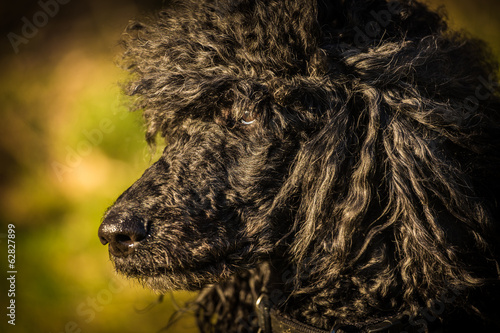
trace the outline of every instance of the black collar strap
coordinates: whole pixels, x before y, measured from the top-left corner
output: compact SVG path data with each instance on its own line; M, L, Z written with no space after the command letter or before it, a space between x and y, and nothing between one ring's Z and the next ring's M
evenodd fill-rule
M256 303L256 309L260 329L257 333L403 333L415 333L419 332L442 333L442 326L437 320L429 326L426 330L419 326L412 326L408 320L408 316L399 316L383 318L368 324L367 323L348 325L336 327L329 331L320 329L300 322L294 319L288 317L276 310L272 308L271 304L266 294L261 294Z

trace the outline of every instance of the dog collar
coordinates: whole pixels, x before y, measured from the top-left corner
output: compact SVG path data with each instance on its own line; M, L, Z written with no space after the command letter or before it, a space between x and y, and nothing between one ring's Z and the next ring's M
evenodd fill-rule
M256 310L258 319L259 329L258 333L336 333L335 330L331 331L328 331L316 328L287 317L283 315L272 307L267 294L261 294L256 303Z
M344 325L327 330L320 329L303 323L288 317L272 307L267 294L261 294L256 303L256 311L258 319L259 329L258 333L398 333L402 332L409 333L413 333L422 332L422 327L411 325L407 315L382 318L372 323L358 323L350 325ZM430 323L425 332L434 333L442 333L442 325L437 319L434 323Z

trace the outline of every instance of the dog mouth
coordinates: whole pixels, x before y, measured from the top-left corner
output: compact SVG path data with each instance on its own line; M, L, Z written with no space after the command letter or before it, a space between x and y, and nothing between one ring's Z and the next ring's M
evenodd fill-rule
M250 267L251 260L243 254L250 252L251 245L237 247L233 246L223 251L213 251L219 254L209 253L200 258L191 258L191 260L173 260L171 255L157 256L153 253L144 249L137 248L133 255L125 257L114 256L110 251L110 258L117 272L127 277L136 279L148 288L158 292L165 292L171 290L199 290L208 284L212 284L228 277L236 272Z

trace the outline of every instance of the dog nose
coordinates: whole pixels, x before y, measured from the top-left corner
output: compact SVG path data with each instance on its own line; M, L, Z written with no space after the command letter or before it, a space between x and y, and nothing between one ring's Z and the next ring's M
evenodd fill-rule
M134 216L129 217L116 214L108 214L100 226L98 232L99 239L103 245L109 244L109 250L115 257L126 257L133 253L135 249L140 243L146 239L147 235L146 225L145 221L141 218Z

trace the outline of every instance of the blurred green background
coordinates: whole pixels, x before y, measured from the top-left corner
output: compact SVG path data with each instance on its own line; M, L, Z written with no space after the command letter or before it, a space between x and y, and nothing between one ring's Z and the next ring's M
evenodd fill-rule
M176 308L169 294L162 303L144 311L139 311L155 303L159 297L134 282L126 280L114 273L106 249L98 242L97 231L103 212L155 159L143 139L143 127L140 114L127 112L127 100L121 95L118 84L125 74L114 63L119 51L116 43L128 20L160 7L163 1L99 0L64 1L48 10L41 5L55 0L29 1L0 3L2 39L0 43L0 211L1 313L0 332L156 332L162 329ZM483 38L490 44L495 54L500 55L500 0L429 0L433 8L445 3L451 27L467 29L473 35ZM7 240L8 224L14 224L16 233L16 326L7 325ZM170 332L193 332L194 320L188 316L171 328ZM33 31L25 28L26 39L13 39L12 33L22 36L26 20L38 20L40 27ZM195 294L180 292L173 295L180 305ZM51 15L39 14L44 10Z

